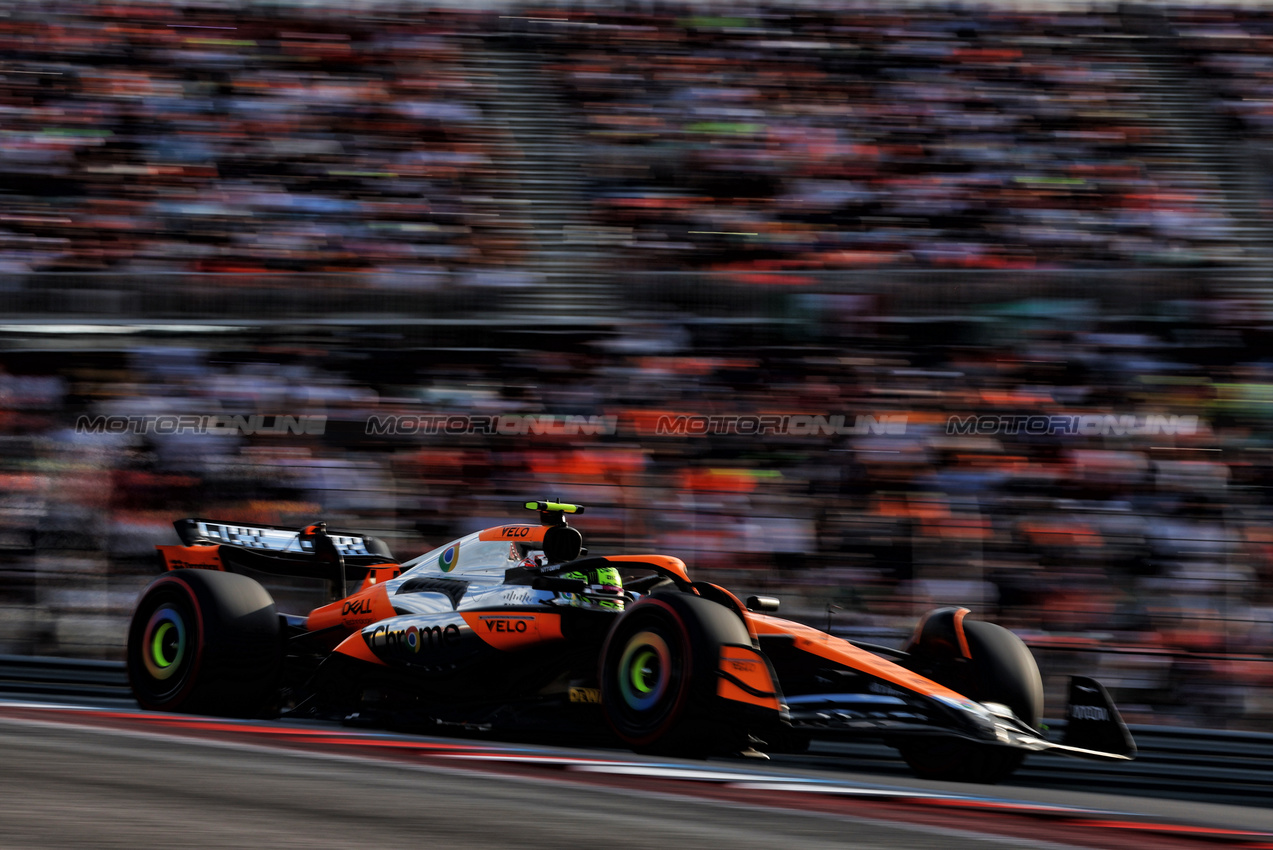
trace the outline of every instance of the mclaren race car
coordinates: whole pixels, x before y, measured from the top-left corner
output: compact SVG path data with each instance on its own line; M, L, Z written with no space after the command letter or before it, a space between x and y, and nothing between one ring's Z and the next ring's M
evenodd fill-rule
M637 751L686 756L800 750L813 737L874 734L894 746L917 774L931 778L992 782L1008 777L1031 751L1052 751L1096 759L1132 759L1136 746L1105 689L1091 678L1072 678L1064 741L1050 741L1039 731L1044 689L1029 648L1009 630L970 618L965 608L942 608L924 616L904 650L858 644L774 615L779 601L764 596L739 599L725 588L691 579L682 560L664 555L589 555L569 517L584 508L555 502L529 502L538 523L513 522L475 532L400 564L375 537L329 530L322 523L294 529L185 518L174 523L182 545L158 545L165 571L142 592L128 634L127 667L133 693L145 709L239 716L317 716L437 731L451 729L510 734L565 733L577 742L617 740ZM275 601L305 591L320 604L289 613Z

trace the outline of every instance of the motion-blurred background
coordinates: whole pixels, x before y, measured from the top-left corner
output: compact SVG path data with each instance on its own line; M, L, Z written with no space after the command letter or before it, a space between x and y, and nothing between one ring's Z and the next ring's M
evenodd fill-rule
M656 550L683 557L697 577L783 597L783 614L846 634L897 644L928 607L960 603L1021 633L1040 656L1055 707L1064 675L1081 670L1107 682L1130 722L1264 729L1273 717L1273 333L1273 16L1259 7L1014 4L1013 8L852 3L738 4L197 4L10 0L0 17L0 653L120 658L135 595L158 569L153 550L184 515L294 525L316 521L382 536L401 559L512 516L524 498L560 497L589 507L579 523L593 552ZM84 417L327 416L322 434L89 432ZM614 423L573 433L368 430L369 417L546 415ZM760 430L758 417L825 417ZM659 433L683 415L684 433Z

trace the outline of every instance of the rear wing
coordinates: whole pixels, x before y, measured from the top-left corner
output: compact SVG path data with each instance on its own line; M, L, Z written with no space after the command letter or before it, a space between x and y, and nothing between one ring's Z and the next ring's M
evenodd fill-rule
M301 529L263 525L231 523L195 518L174 521L174 528L185 546L214 544L234 546L254 551L290 554L314 554L315 532L321 528L339 553L345 558L368 557L393 560L392 554L382 540L371 536L327 530L322 522Z
M366 585L398 575L400 567L385 543L377 538L356 533L328 531L324 522L301 528L226 522L197 518L175 520L174 527L182 542L181 546L163 545L157 546L166 569L200 568L236 572L255 571L274 575L321 579L330 582L332 598L342 598L348 594L347 581L352 578Z

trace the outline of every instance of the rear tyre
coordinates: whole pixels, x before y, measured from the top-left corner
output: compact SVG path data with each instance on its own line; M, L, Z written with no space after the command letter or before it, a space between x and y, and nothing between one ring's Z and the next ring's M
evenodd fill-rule
M721 646L728 644L752 644L745 626L734 612L700 597L679 593L661 593L642 598L628 609L609 634L602 651L600 676L602 709L611 728L630 747L639 752L700 758L713 752L746 749L746 731L723 724L714 711Z
M992 623L964 620L963 627L971 658L952 663L947 659L938 659L931 669L919 669L928 677L979 702L994 702L1007 706L1022 720L1036 729L1042 716L1043 704L1042 680L1036 663L1027 646L1011 631ZM1025 751L961 739L915 736L898 738L893 741L903 759L919 777L930 779L998 784L1022 766ZM916 647L916 654L922 659L923 647Z
M130 624L126 659L129 682L140 706L152 710L234 716L252 716L263 712L277 691L282 654L279 620L274 602L262 586L250 578L237 574L193 569L168 572L154 581L143 593Z

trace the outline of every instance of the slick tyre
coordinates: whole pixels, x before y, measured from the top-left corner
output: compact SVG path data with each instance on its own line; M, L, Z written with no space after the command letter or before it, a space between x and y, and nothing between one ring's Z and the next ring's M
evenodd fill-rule
M1043 712L1043 687L1038 667L1028 647L1011 631L992 623L964 620L963 627L971 657L954 667L943 667L931 678L979 702L993 702L1005 705L1030 726L1037 728ZM998 784L1016 771L1024 761L1025 753L1021 750L960 739L917 736L897 738L894 743L903 759L918 776L930 779Z
M1042 718L1044 703L1043 686L1040 672L1032 653L1022 640L1009 630L995 624L981 621L965 621L964 628L972 658L968 687L963 693L980 702L995 702L1008 706L1020 719L1036 729Z
M152 710L232 716L254 716L264 711L277 691L282 654L279 620L273 600L261 585L249 578L238 574L192 569L169 572L154 581L143 593L130 624L126 660L129 682L140 707Z
M638 752L700 758L717 751L745 748L746 733L722 724L714 711L721 646L728 644L752 644L745 626L734 612L706 599L682 593L659 593L641 599L627 611L611 631L602 650L600 675L602 707L609 725L622 741Z

